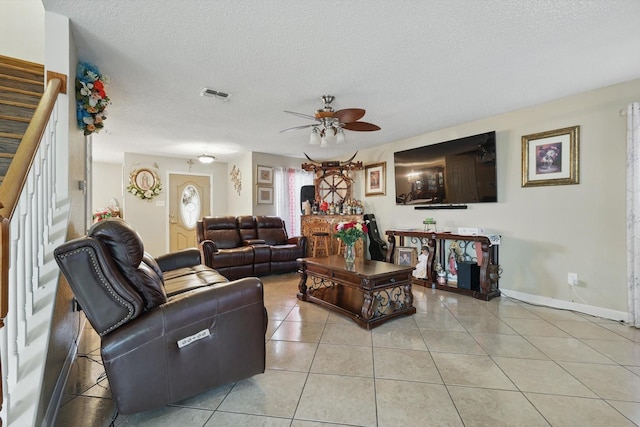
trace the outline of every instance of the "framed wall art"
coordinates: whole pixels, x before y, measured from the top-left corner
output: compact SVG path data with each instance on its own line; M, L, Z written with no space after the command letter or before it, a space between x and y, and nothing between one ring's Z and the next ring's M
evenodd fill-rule
M257 165L257 184L268 185L273 185L273 168L265 166Z
M417 263L417 252L415 247L395 247L395 258L394 262L396 265L407 266L415 266Z
M269 187L257 185L257 204L273 204L273 187Z
M386 195L386 161L365 166L365 196Z
M131 172L129 178L129 183L127 187L127 191L143 200L149 200L159 195L162 190L162 186L158 175L154 169L148 168L139 168Z
M579 125L545 132L522 136L522 187L575 184L579 184Z

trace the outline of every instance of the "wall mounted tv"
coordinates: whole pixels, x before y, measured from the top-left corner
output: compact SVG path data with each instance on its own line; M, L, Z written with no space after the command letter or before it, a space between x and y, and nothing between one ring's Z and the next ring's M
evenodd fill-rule
M396 205L450 205L474 203L497 202L497 184L495 131L485 133L411 149L394 153Z

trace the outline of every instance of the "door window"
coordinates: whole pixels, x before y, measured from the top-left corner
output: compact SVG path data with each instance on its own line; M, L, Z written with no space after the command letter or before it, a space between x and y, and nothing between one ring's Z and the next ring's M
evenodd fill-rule
M196 187L192 185L187 185L182 192L180 210L182 221L186 228L192 229L195 227L200 214L200 196Z

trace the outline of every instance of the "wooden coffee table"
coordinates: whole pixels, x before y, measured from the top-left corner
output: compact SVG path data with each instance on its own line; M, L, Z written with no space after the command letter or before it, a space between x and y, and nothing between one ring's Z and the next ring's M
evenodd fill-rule
M334 255L327 257L297 259L301 267L298 272L300 276L298 299L318 304L348 316L365 329L369 330L397 316L414 314L417 310L413 305L413 298L411 286L411 274L414 267L400 266L385 262L357 258L351 267L347 266L343 256Z

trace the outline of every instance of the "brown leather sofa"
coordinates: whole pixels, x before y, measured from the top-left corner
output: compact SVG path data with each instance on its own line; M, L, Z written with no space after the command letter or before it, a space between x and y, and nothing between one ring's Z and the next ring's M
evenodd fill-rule
M274 216L216 216L203 218L197 222L197 239L206 265L215 269L229 279L234 279L250 276L260 276L274 273L295 272L298 268L297 258L306 257L307 238L302 236L288 237L285 224L281 218Z
M113 398L120 413L129 414L148 410L179 401L212 388L265 372L265 336L267 321L263 298L263 286L259 278L252 277L230 282L216 271L201 264L200 252L196 248L165 255L155 259L144 252L143 244L138 235L128 224L119 219L109 219L93 225L86 236L65 243L55 249L55 258L91 325L101 337L101 354Z

